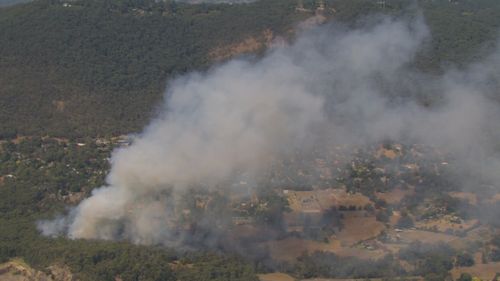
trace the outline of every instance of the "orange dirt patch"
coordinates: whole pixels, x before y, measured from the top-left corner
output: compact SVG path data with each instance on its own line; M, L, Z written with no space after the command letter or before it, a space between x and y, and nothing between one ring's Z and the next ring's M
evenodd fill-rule
M401 215L399 211L394 211L390 218L389 219L389 224L394 227L397 223L401 217Z
M209 56L214 60L218 61L225 60L238 55L242 54L255 52L260 50L271 45L274 35L272 31L267 29L257 36L249 37L240 42L224 46L218 47L209 52Z
M174 261L170 263L168 263L169 267L173 270L179 270L183 268L192 268L195 266L192 264L182 263L179 261Z
M60 100L53 100L52 103L56 110L56 111L61 112L63 112L66 106L64 101Z
M379 158L383 156L390 159L394 159L400 155L399 151L394 150L390 149L386 149L382 147L376 152L376 157Z
M458 267L451 270L451 274L452 274L454 280L455 280L459 277L461 273L468 273L472 275L480 278L483 280L493 280L497 272L500 273L500 261L495 263L481 264L477 264L471 267Z
M258 277L260 281L293 281L296 279L291 276L287 274L281 273L270 273L268 274L259 274Z
M22 141L26 139L28 139L28 137L24 136L17 136L16 138L11 141L15 144L18 144Z
M390 204L396 204L400 202L406 195L410 195L414 194L414 190L405 190L397 188L389 192L382 193L378 192L375 193L378 199L381 199L385 201Z

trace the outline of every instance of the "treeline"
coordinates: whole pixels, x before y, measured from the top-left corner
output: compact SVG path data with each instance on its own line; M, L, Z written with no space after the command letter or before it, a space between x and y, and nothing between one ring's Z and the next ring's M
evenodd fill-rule
M333 253L325 252L316 252L309 255L305 254L298 258L298 261L291 271L302 278L315 278L319 277L326 278L365 278L392 277L402 276L405 272L394 257L389 255L379 260L371 260L361 259L354 257L342 257Z
M400 250L397 255L388 255L377 260L361 259L354 257L344 257L328 252L317 252L310 254L304 254L298 258L298 262L294 266L286 265L281 269L301 278L383 278L383 280L419 280L421 276L427 281L433 281L452 280L451 275L449 271L455 266L464 267L469 267L474 265L474 259L472 253L478 249L474 245L470 245L467 250L459 251L444 243L432 244L427 244L415 242ZM400 265L403 260L408 266L404 267ZM417 279L411 276L419 276Z

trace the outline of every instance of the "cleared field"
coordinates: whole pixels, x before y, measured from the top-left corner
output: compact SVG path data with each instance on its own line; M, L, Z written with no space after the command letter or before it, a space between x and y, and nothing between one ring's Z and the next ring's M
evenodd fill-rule
M495 277L496 273L500 273L500 261L495 263L481 264L477 264L471 267L459 267L452 269L451 273L453 277L454 281L455 280L459 277L461 273L468 273L472 275L480 278L483 280L491 280Z
M459 239L455 236L449 235L441 233L437 233L428 231L416 230L404 230L398 234L402 243L410 243L415 241L419 241L425 243L430 243L430 244L434 243L443 242L448 243L457 239Z
M362 241L378 236L385 228L384 224L376 220L376 218L372 216L371 217L359 216L353 216L345 213L345 219L343 220L344 228L337 234L337 238L342 241L342 245L350 246Z
M290 237L292 238L288 238L280 240L267 242L266 245L270 252L273 259L288 261L292 261L304 253L311 253L317 251L338 252L341 248L339 241L333 241L329 243L324 243L296 238Z

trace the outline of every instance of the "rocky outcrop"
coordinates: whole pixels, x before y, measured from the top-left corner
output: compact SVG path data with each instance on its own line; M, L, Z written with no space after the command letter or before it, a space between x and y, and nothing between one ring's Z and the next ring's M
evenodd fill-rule
M77 281L67 266L54 265L49 267L44 271L37 270L31 267L27 264L21 260L16 259L0 265L0 280L5 281Z

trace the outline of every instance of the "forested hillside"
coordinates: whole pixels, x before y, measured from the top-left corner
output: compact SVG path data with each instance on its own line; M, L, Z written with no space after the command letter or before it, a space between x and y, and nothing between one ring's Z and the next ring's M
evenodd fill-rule
M296 23L314 14L296 11L296 1L284 0L269 0L241 5L190 5L168 1L82 0L67 2L50 0L40 0L27 4L0 8L0 125L0 137L12 137L16 135L46 135L72 137L87 135L116 135L140 130L154 114L155 107L161 99L168 80L188 71L207 68L213 61L212 51L222 46L243 41L250 37L265 41L263 33L271 31L273 35L287 35ZM466 62L479 55L475 50L492 46L500 20L500 4L494 0L429 1L421 0L420 5L433 33L432 42L417 62L420 67L434 71L444 64ZM397 14L408 6L409 0L388 0L383 3L371 0L330 0L327 5L335 10L330 14L334 20L352 23L361 15L376 12ZM314 7L314 1L303 1L306 7Z
M0 125L0 136L49 134L62 136L118 134L140 129L147 121L161 97L167 80L186 71L205 67L211 62L209 52L219 46L239 41L250 36L259 37L265 29L282 34L305 15L295 13L293 1L264 1L250 5L189 5L171 2L143 1L100 1L86 0L69 2L41 0L33 3L0 9Z

